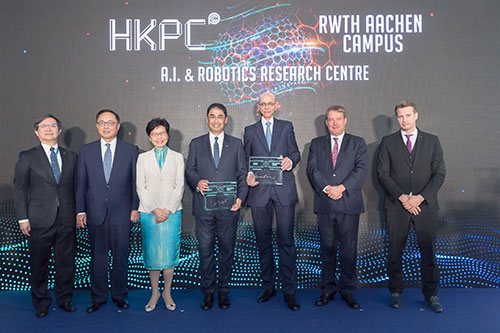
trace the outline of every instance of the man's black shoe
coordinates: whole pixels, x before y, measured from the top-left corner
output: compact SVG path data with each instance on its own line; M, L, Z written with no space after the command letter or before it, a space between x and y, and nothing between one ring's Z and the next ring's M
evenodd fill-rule
M328 302L333 300L335 295L335 292L331 293L332 294L327 294L323 292L315 302L315 305L319 306L323 306L327 304Z
M129 305L126 299L122 299L115 301L115 302L118 308L123 309L128 309L129 307Z
M41 308L36 310L36 315L38 318L42 318L47 316L48 314L48 308L43 307Z
M359 309L360 307L359 303L356 300L351 294L346 294L348 295L342 295L342 300L346 302L348 306L354 309Z
M390 302L390 306L396 309L400 309L402 306L402 297L401 293L398 293L396 292L391 294Z
M285 302L287 303L288 308L294 311L298 311L300 309L300 305L297 302L295 298L294 294L284 295Z
M230 304L231 304L229 299L227 293L219 293L218 298L218 302L219 308L223 309L224 310L228 308L229 308Z
M273 287L273 289L264 289L259 296L257 300L259 304L260 303L267 302L270 298L276 295L276 291Z
M62 309L66 312L74 312L76 311L76 307L70 302L72 301L68 301L59 306Z
M439 313L443 312L443 308L441 304L440 303L439 298L436 296L432 296L428 298L425 298L425 301L429 307L430 307L433 312Z
M201 304L201 309L206 311L211 309L213 305L213 294L206 294Z
M93 303L86 309L87 313L92 313L98 311L102 305L102 303Z

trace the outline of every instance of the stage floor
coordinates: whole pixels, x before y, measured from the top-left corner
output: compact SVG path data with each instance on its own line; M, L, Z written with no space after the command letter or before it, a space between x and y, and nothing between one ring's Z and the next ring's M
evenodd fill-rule
M96 313L87 314L85 310L90 301L89 290L76 290L74 296L74 303L77 308L76 313L66 313L55 305L55 299L47 317L40 319L36 317L31 302L29 292L0 291L0 313L1 331L6 332L133 332L137 331L208 332L321 332L327 331L350 332L496 332L500 326L500 289L488 288L463 289L453 288L444 288L439 291L439 296L444 307L444 312L440 314L432 313L424 303L422 295L418 289L406 289L403 296L403 307L398 310L390 308L388 304L389 293L387 289L377 288L364 288L355 292L355 296L363 308L358 310L349 309L337 294L334 300L324 307L315 307L314 302L321 292L315 289L306 289L298 290L296 295L301 307L300 311L294 312L287 308L280 293L268 302L260 304L256 302L260 289L235 289L230 292L231 307L226 310L220 310L215 302L213 310L203 312L199 307L202 297L201 292L196 289L173 290L173 296L178 308L173 312L167 311L161 299L154 312L146 313L144 307L151 293L145 290L130 290L128 300L131 308L121 311L110 301Z

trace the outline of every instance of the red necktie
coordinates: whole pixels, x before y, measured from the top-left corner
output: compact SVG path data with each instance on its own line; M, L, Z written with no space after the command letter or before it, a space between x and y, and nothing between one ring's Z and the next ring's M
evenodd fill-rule
M338 138L334 138L334 145L332 151L332 155L333 167L335 168L338 156Z

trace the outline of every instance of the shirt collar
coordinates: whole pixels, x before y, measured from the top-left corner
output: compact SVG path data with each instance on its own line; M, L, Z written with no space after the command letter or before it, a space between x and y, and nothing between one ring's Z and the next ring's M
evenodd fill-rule
M269 126L273 127L274 123L274 116L273 116L268 120L267 120L263 117L261 117L261 122L263 127L266 128L267 124L265 123L269 122L272 124Z
M415 130L413 132L409 133L407 133L402 130L401 129L401 133L402 137L406 138L406 135L411 135L411 137L412 139L417 137L418 133L418 129L416 127Z
M209 130L209 137L211 141L214 141L216 136L211 132ZM217 141L223 141L224 137L224 132L221 132L217 137L220 139Z
M340 142L342 141L344 136L345 136L345 130L341 135L337 136L331 135L330 133L330 137L332 141L334 139L332 138L337 138Z
M108 142L107 142L103 139L102 138L100 139L101 147L106 147L106 143L110 143L110 148L113 149L116 147L117 140L116 136L112 141Z
M55 152L58 153L59 151L57 142L54 146L51 146L44 143L41 143L42 148L43 148L46 153L50 153L50 148L54 147L55 148Z

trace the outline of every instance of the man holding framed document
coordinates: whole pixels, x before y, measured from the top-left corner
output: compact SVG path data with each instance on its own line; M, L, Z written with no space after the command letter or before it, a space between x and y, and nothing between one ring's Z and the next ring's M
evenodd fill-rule
M272 244L273 206L276 213L277 220L276 224L278 243L280 275L285 301L289 309L297 311L300 307L295 298L295 292L297 285L296 252L294 236L295 205L298 201L295 179L292 169L300 162L300 154L296 141L292 123L288 121L280 120L273 117L275 111L280 107L272 93L265 93L259 98L258 109L262 116L260 120L254 124L246 127L244 133L244 149L250 165L250 171L247 177L247 183L250 187L249 191L248 204L251 208L257 243L259 252L263 290L257 300L260 304L267 301L276 294L275 287L276 270Z
M193 212L195 216L196 234L199 244L201 287L204 297L201 306L202 310L210 310L213 304L214 292L218 291L218 304L221 309L226 309L231 305L228 296L239 212L246 197L248 189L246 182L247 170L247 164L241 140L224 133L224 128L228 121L226 106L218 103L212 103L207 110L207 122L209 129L209 133L196 138L191 141L186 166L186 179L188 183L195 192L193 196ZM218 240L219 255L219 275L217 279L215 259L215 248L216 236Z

